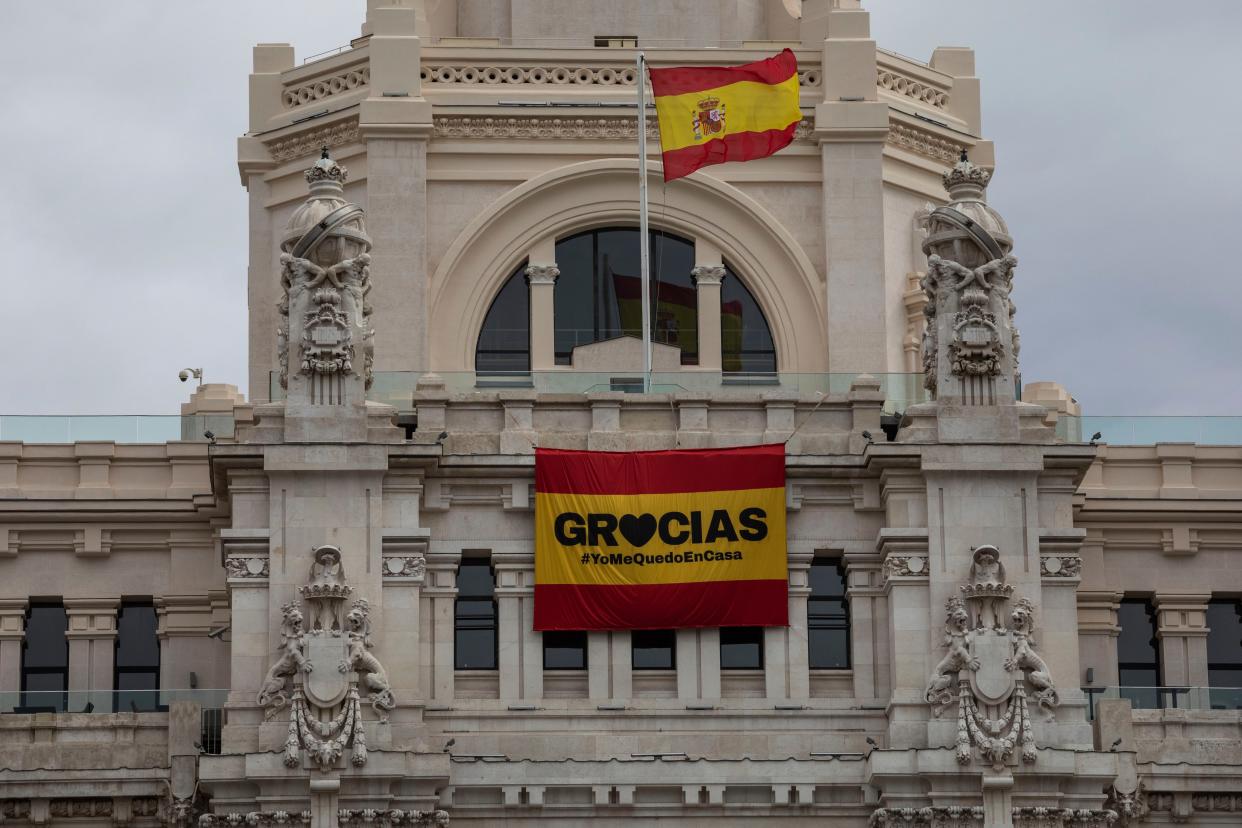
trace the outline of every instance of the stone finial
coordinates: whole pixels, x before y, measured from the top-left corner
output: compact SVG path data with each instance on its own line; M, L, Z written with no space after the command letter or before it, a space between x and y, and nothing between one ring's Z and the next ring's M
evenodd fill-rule
M309 185L321 181L332 181L342 186L348 177L348 170L331 158L329 146L322 146L320 159L309 169L304 174Z
M981 199L993 173L988 169L976 166L969 159L967 151L964 147L961 152L959 161L949 170L942 174L943 185L953 200L958 200L966 198Z

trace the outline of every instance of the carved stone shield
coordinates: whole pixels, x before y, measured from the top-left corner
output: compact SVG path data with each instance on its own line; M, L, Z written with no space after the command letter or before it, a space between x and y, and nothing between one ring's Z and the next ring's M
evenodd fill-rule
M979 660L979 670L970 672L971 689L979 702L992 705L1002 704L1008 700L1015 687L1014 675L1004 667L1013 652L1012 633L1007 630L999 632L992 630L976 631L970 646L971 655Z
M349 689L349 681L352 671L341 672L340 666L347 661L348 649L348 638L319 633L306 636L306 655L313 669L304 679L304 688L307 699L317 707L332 707L343 700Z

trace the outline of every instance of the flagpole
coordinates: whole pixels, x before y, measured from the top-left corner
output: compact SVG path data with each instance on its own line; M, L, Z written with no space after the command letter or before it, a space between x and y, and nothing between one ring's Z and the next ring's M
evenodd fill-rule
M637 58L638 119L637 123L638 135L639 200L640 208L640 250L642 337L644 357L643 380L643 391L649 393L651 384L652 356L650 294L650 267L647 166L646 129L646 101L645 88L647 77L644 52L638 51Z

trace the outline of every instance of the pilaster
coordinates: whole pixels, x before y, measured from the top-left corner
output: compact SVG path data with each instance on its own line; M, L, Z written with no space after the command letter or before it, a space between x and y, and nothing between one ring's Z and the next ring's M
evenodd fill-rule
M721 371L723 366L721 320L721 298L722 284L726 274L719 251L704 239L696 239L695 248L696 263L692 271L696 292L698 328L698 367L706 371Z
M787 630L787 645L786 666L788 678L788 698L793 699L808 699L810 695L809 660L808 602L811 591L809 580L810 567L815 554L808 552L797 552L790 550L788 554L788 576L789 626Z
M1211 593L1194 594L1162 593L1158 592L1154 601L1157 613L1157 636L1160 646L1163 685L1175 687L1203 687L1209 685L1207 645L1207 606L1211 598Z
M111 711L111 696L114 686L115 643L117 632L117 611L120 601L115 598L80 598L63 600L68 622L66 637L68 641L69 659L68 689L71 694L71 709L79 709L89 701L97 711Z
M457 595L456 574L461 561L461 551L445 552L432 551L427 556L427 574L422 592L425 599L420 605L421 649L420 668L428 683L427 696L437 704L450 703L454 696L454 603Z
M531 264L524 271L529 289L530 339L531 370L536 372L555 369L554 302L555 283L561 272L555 263Z
M535 671L542 672L542 649L539 635L527 634L528 627L523 624L525 617L532 616L534 563L532 555L507 555L502 559L493 558L496 583L495 592L498 614L498 659L500 700L505 701L516 701L524 698L524 690L531 684L528 672Z
M17 705L18 701L17 694L21 688L21 649L24 636L24 627L27 599L23 598L0 599L0 712L8 710Z
M1077 620L1080 644L1080 677L1084 686L1105 687L1119 684L1117 642L1120 631L1117 615L1122 595L1111 591L1081 591L1077 592ZM1085 677L1087 670L1091 670L1093 681L1087 684Z

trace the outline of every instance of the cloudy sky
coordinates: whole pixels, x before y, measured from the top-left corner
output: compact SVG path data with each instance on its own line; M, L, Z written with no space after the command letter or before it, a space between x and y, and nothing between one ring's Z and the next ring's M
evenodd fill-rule
M296 45L299 59L341 45L358 33L363 0L215 0L207 2L4 0L5 24L0 35L3 177L0 193L0 246L4 251L4 373L0 388L0 413L174 413L190 389L175 380L179 368L202 366L208 381L246 383L246 205L235 167L235 137L246 128L246 81L253 42L286 41ZM868 0L874 34L882 47L925 60L936 45L973 45L983 81L985 134L997 142L998 170L989 196L1013 229L1020 263L1015 290L1026 380L1059 380L1094 414L1234 414L1242 407L1242 282L1237 253L1242 236L1242 112L1236 83L1242 72L1242 3L1230 0L1177 4L1156 0Z

